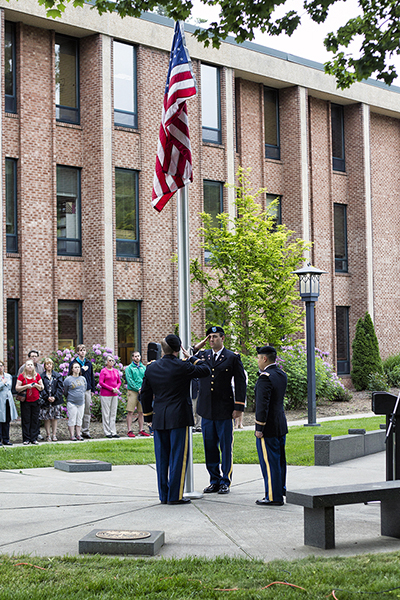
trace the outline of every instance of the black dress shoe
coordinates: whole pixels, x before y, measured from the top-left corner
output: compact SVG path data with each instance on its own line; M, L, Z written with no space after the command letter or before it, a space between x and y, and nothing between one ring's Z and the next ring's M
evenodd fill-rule
M160 500L160 503L163 504L167 504L167 500Z
M191 503L191 502L190 498L186 498L184 497L180 500L172 501L168 501L167 504L170 505L175 505L186 504Z
M112 437L113 439L113 435L109 434L104 437L111 439Z
M115 438L119 438L121 437L117 434L114 434L110 437Z
M256 504L262 506L283 506L284 504L284 502L276 501L269 501L265 498L261 500L256 500Z
M228 494L229 492L230 491L228 486L224 484L221 484L219 487L218 494Z
M92 438L91 434L88 432L82 432L81 435L83 438L90 439Z
M14 444L9 441L3 441L3 444L2 445L7 446L11 446Z
M220 485L218 484L211 484L203 490L203 493L216 493L219 491L220 487Z

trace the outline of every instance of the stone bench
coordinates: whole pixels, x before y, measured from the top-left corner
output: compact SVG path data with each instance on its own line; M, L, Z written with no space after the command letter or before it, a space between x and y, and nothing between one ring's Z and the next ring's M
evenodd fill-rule
M318 434L314 435L314 457L316 466L327 466L385 450L385 430L378 430L366 432L363 430L349 430L349 435L338 436L334 437L328 434Z
M363 503L371 501L381 501L381 535L400 538L400 512L399 508L400 498L400 480L374 483L359 484L307 489L291 491L287 491L287 503L304 506L304 544L330 550L335 547L335 530L334 507L340 505Z

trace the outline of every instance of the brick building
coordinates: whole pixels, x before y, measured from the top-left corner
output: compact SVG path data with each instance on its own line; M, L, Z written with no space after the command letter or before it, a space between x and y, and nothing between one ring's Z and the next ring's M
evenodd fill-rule
M174 198L159 215L150 205L156 146L173 26L170 20L149 13L140 19L98 14L87 5L82 9L68 8L61 21L48 19L36 0L0 0L1 14L2 83L1 144L2 219L0 324L4 342L3 352L12 373L32 346L45 354L66 344L101 343L115 349L126 363L133 347L145 350L149 341L157 341L178 322L177 268L172 259L177 250L176 207ZM203 258L197 233L203 208L210 212L233 211L233 191L222 186L233 182L237 166L252 167L253 186L269 189L263 203L280 196L278 218L301 237L314 242L311 263L326 271L316 312L316 345L330 352L342 375L350 370L350 345L358 318L368 310L373 317L383 357L398 351L400 294L396 293L399 266L400 192L400 89L369 81L340 93L333 79L324 74L321 65L253 44L223 43L219 51L203 47L190 36L191 26L187 26L187 41L200 91L188 104L195 181L190 187L190 256ZM203 332L204 315L192 314L192 330L199 335ZM191 293L196 299L202 291L194 285Z

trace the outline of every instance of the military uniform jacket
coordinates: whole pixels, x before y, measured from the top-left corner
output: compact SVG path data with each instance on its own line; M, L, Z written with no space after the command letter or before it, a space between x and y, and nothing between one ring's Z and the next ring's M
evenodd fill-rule
M243 365L239 354L237 354L223 347L221 354L213 367L212 363L213 350L200 351L196 356L205 360L211 367L211 371L210 375L199 382L200 386L197 408L198 414L206 419L215 420L223 420L232 418L232 414L234 410L240 411L244 410L246 396L246 378ZM235 393L233 392L232 383L233 376L235 387Z
M265 437L280 437L284 435L288 432L286 417L284 411L284 399L287 383L287 374L275 365L270 365L264 372L260 374L255 386L256 417L256 431L261 431Z
M143 409L145 421L152 422L152 428L159 430L165 430L194 425L192 403L190 396L190 380L205 377L210 374L210 368L207 363L194 357L187 360L182 360L173 355L164 355L161 359L150 363L147 367L142 385L140 399Z

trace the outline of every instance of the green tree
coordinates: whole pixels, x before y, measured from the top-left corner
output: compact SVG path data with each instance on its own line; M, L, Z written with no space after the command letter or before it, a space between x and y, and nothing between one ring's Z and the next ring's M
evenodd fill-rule
M377 77L390 85L397 76L396 69L390 62L393 55L400 53L400 3L396 0L358 0L361 14L355 18L346 19L346 10L343 11L343 23L336 32L329 33L323 42L326 48L334 54L333 59L325 64L325 71L336 77L338 87L342 89L349 87L354 81L361 81L375 73ZM284 33L290 36L301 23L301 14L293 10L289 10L281 17L275 16L275 9L285 4L285 0L266 0L255 2L251 0L201 0L205 6L220 6L219 20L212 23L205 29L197 29L194 35L207 46L211 43L216 49L228 35L234 35L238 43L254 40L254 31L258 29L273 36ZM91 0L94 9L101 14L115 11L122 17L128 16L139 17L144 11L155 11L176 20L189 21L193 7L192 0ZM304 0L304 10L315 23L322 23L326 21L330 7L340 0ZM83 6L85 0L38 0L47 10L47 15L54 18L61 17L68 3L72 2L75 7ZM358 41L360 46L357 58L346 51L353 39Z
M201 230L204 250L210 253L209 259L204 267L198 259L191 261L192 281L198 281L203 287L203 296L195 305L198 309L205 308L207 313L212 312L216 323L222 323L232 346L238 348L245 354L254 353L254 346L268 343L280 347L283 338L290 338L303 328L303 311L298 302L297 277L291 273L297 268L305 250L309 245L302 240L294 238L294 234L284 225L277 225L273 214L274 203L264 212L257 201L267 190L261 189L253 196L248 177L248 170L239 169L238 176L239 185L235 186L237 216L232 218L226 213L217 215L218 226L213 226L211 214L202 213L203 226Z
M383 366L379 350L379 346L372 319L367 311L364 320L360 318L357 323L355 336L352 345L353 354L352 357L352 367L351 376L354 387L358 391L364 390L369 388L369 379L370 375L378 373L383 373Z

